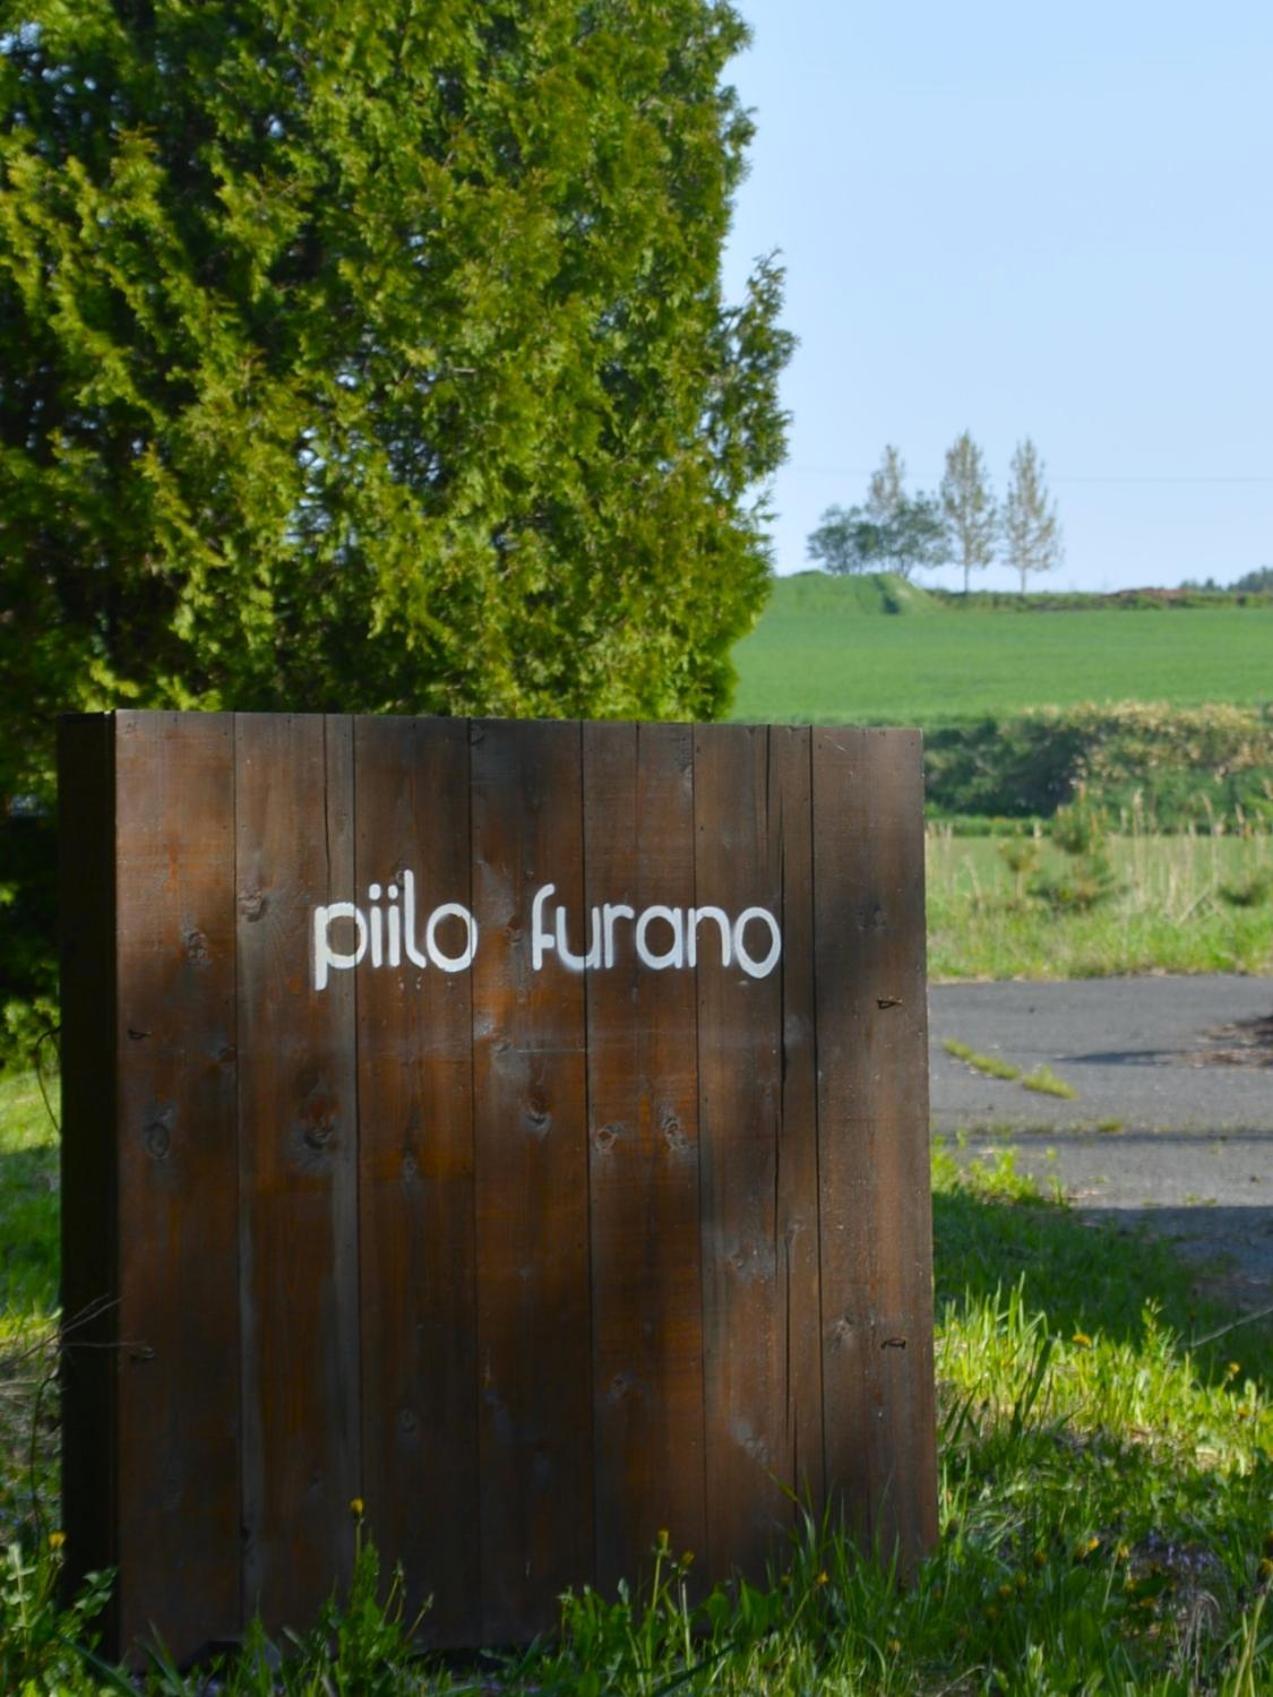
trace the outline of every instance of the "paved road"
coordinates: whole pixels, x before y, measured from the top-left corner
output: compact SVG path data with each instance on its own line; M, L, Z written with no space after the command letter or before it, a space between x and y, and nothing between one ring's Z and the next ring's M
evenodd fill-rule
M1082 1210L1121 1224L1146 1221L1201 1264L1226 1259L1230 1271L1214 1285L1218 1293L1248 1309L1273 1303L1273 1048L1254 1023L1273 1017L1273 979L1214 976L938 986L931 990L933 1124L940 1133L968 1132L970 1155L1013 1144L1026 1171L1057 1176ZM1018 1083L987 1078L944 1052L949 1037L1031 1072L1044 1063L1079 1092L1073 1101L1035 1094Z
M1001 983L937 986L930 992L935 1123L943 1130L970 1123L1046 1127L1092 1126L1115 1117L1130 1128L1273 1131L1273 1067L1206 1062L1205 1056L1233 1046L1233 1040L1211 1035L1234 1024L1273 1016L1273 978L1219 977L1105 979L1048 983ZM942 1041L952 1038L1031 1071L1044 1063L1078 1091L1077 1100L1065 1101L980 1075L943 1052Z

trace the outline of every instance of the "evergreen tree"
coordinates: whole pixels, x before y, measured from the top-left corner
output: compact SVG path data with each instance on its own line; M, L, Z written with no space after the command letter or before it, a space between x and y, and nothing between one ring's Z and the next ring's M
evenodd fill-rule
M763 260L738 305L722 300L718 266L752 125L722 75L747 33L728 0L325 0L14 0L0 29L0 820L11 797L50 797L55 713L132 705L710 718L729 700L732 645L759 613L769 578L763 486L784 452L777 382L792 341L779 325L781 273ZM26 877L0 868L0 901Z
M998 526L997 512L980 449L965 429L947 452L940 496L954 562L962 568L964 576L964 593L968 594L971 571L985 568L993 560Z
M1009 487L1003 506L1002 528L1005 561L1019 573L1021 593L1025 593L1029 574L1053 570L1063 558L1063 545L1054 503L1049 499L1044 480L1044 466L1031 439L1027 438L1017 446L1011 462Z
M334 0L313 8L287 0L19 0L0 45L0 797L47 788L54 712L116 704L713 717L729 699L731 645L757 616L769 577L758 490L782 457L784 424L775 389L791 340L778 326L780 273L761 262L740 306L721 300L718 265L751 124L721 74L747 32L725 0L431 0Z

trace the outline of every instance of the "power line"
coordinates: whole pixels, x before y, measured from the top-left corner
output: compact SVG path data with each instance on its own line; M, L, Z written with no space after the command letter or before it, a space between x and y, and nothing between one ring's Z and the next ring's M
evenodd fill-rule
M1054 484L1199 485L1273 485L1273 475L1188 475L1160 474L1092 475L1049 475L1048 482ZM877 468L852 468L793 465L786 469L803 474L852 478L869 478Z

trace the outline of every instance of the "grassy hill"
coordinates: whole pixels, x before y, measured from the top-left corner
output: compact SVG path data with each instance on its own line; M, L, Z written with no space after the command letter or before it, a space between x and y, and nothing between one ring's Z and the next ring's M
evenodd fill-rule
M1156 701L1184 707L1216 702L1253 705L1273 699L1273 607L1266 605L1123 605L1093 597L1091 611L965 609L887 575L841 578L810 572L776 580L768 607L754 631L734 650L740 681L732 717L740 721L887 722L923 724L1083 702Z
M824 617L841 618L848 616L939 613L944 610L940 599L922 587L892 574L865 574L836 577L820 571L808 571L776 580L766 615L817 621Z

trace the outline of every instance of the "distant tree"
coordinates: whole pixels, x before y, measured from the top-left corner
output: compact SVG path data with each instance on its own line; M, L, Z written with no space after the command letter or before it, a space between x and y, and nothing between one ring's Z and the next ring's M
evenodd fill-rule
M1063 558L1063 543L1054 503L1049 499L1044 480L1044 466L1031 439L1027 438L1018 444L1011 462L1009 489L1003 505L1002 533L1005 562L1019 573L1021 592L1026 591L1028 575L1053 570Z
M892 445L886 445L880 466L871 476L865 509L867 516L876 523L885 524L894 519L905 498L905 463L898 449Z
M939 499L922 491L913 496L904 496L886 529L886 541L892 563L890 569L909 580L917 570L935 569L945 563L949 553L947 532Z
M1238 578L1230 587L1236 591L1246 593L1273 593L1273 566L1266 566L1251 571Z
M970 572L988 567L994 556L998 524L997 511L980 450L966 429L947 452L944 475L940 487L941 506L951 544L950 555L964 572L964 593L968 594Z
M868 515L866 508L858 506L847 509L833 505L824 511L819 527L808 536L807 556L821 563L830 574L844 575L884 569L883 526Z
M885 517L876 516L880 510L871 503L846 509L833 506L822 515L822 524L808 538L808 555L822 562L829 573L840 574L887 571L909 580L916 571L941 565L947 556L947 534L939 503L934 497L921 493L911 498L902 494Z
M880 466L871 476L865 504L850 508L832 507L823 514L821 526L809 537L808 555L823 562L827 570L836 573L887 571L909 580L916 571L943 564L946 548L945 528L939 501L921 492L909 497L905 489L905 462L896 446L886 445Z

